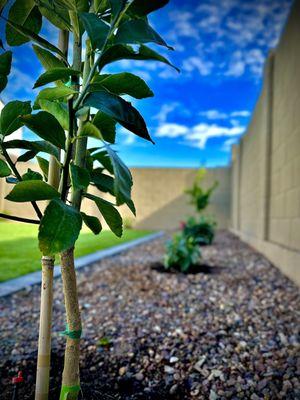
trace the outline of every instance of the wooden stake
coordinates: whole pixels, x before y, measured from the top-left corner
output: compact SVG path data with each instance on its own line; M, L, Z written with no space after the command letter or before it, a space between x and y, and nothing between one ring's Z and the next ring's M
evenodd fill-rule
M37 373L36 384L35 400L48 400L49 386L50 364L51 342L52 309L53 297L53 278L54 258L43 256L42 259L42 276L41 295L40 318L39 340L38 347Z

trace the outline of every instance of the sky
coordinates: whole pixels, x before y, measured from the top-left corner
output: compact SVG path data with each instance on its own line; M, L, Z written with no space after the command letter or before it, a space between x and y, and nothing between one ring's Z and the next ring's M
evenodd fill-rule
M123 159L130 167L213 167L229 165L231 147L245 133L261 89L264 63L270 49L276 47L289 12L293 0L171 0L166 7L150 15L150 22L155 29L175 50L171 51L159 46L150 46L165 56L180 69L180 73L162 63L124 60L113 64L104 72L114 73L127 71L138 75L143 78L154 92L156 96L143 100L129 99L144 117L155 145L141 139L120 127L118 131L116 148ZM15 99L31 101L38 92L31 89L35 81L43 71L29 44L13 48L13 66L9 84L1 96L4 103ZM41 34L53 43L57 42L56 32L46 23ZM26 129L23 134L27 139L34 138ZM2 23L0 32L2 38L4 28Z

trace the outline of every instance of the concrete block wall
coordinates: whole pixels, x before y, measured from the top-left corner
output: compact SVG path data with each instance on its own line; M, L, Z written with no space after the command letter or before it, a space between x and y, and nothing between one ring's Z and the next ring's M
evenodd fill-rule
M132 196L137 210L137 217L135 218L125 206L120 207L121 215L131 221L133 226L139 229L145 229L162 230L174 229L179 226L179 222L194 214L193 208L189 203L188 197L183 191L191 186L197 174L197 169L181 168L132 168L133 181L134 183ZM211 186L216 180L220 183L212 198L211 204L208 208L206 214L215 217L220 228L229 228L230 219L231 172L230 168L218 168L214 169L207 169L203 184L207 187ZM35 218L35 213L30 203L14 203L3 199L5 195L9 193L11 187L2 179L0 182L0 211L23 217L31 218ZM99 217L104 226L106 226L96 206L92 201L85 199L82 207L84 212ZM34 163L18 163L20 170L23 174L29 168L34 170L38 170L38 165ZM97 194L97 189L90 187L89 193ZM43 210L46 202L38 202ZM107 194L103 197L113 201Z
M277 48L270 56L266 64L263 87L247 132L233 151L232 164L232 228L241 238L247 241L265 254L292 279L300 285L300 178L300 76L299 72L300 58L300 0L296 0Z
M188 204L189 198L183 191L191 186L197 174L197 169L179 168L133 168L132 172L134 184L133 189L133 197L137 210L137 217L135 225L137 228L158 229L173 229L178 227L179 222L189 216L194 214L194 209ZM210 186L216 181L220 182L212 197L211 204L208 208L206 214L214 216L216 219L220 228L228 227L230 220L230 190L231 184L230 173L230 168L217 168L213 169L207 169L203 184L206 188ZM130 217L127 210L125 216Z
M277 50L274 65L274 90L272 115L273 121L271 156L271 172L270 221L269 240L293 250L300 250L300 125L300 76L299 72L300 60L300 2L297 0Z

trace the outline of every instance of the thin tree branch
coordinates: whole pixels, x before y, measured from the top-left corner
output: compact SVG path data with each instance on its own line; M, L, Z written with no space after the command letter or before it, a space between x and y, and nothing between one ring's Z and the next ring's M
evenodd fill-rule
M73 149L73 144L72 139L74 135L74 125L73 104L73 100L71 99L68 103L69 125L69 129L66 154L63 167L61 185L61 199L65 202L68 194L68 188L69 168L72 157Z
M123 16L126 12L128 7L129 7L130 3L127 4L127 5L117 18L113 21L112 20L111 26L105 41L100 52L100 54L91 69L84 85L83 86L82 90L77 99L75 102L74 107L75 112L79 109L80 105L86 94L90 83L94 75L101 60L102 55L109 40L112 35L119 24Z
M22 178L15 165L11 159L3 145L2 148L2 153L10 167L14 173L16 177L19 181L22 181ZM32 201L31 203L39 219L41 219L43 215L38 206L36 202Z
M40 221L39 220L35 220L21 217L13 216L1 213L0 214L0 218L2 218L15 221L27 223L36 224L40 225Z

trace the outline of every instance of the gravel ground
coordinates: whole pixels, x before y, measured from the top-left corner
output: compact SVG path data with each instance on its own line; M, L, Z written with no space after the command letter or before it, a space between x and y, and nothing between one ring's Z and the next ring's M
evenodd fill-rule
M80 271L78 275L78 283L84 330L82 345L81 371L83 400L96 399L210 399L300 399L300 366L299 337L300 315L300 290L262 256L227 232L219 232L214 245L203 249L204 272L193 275L162 273L152 267L162 260L164 239L159 239ZM21 369L26 377L24 386L20 391L19 399L33 399L39 300L39 288L35 287L0 300L0 357L1 399L12 399L11 376ZM58 396L64 340L57 332L64 330L64 311L60 280L57 280L55 291L53 350L52 358L51 399L56 400ZM104 270L98 267L112 267Z

